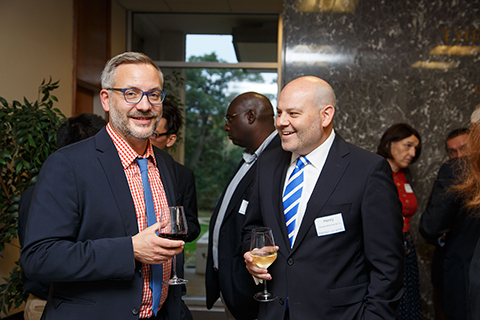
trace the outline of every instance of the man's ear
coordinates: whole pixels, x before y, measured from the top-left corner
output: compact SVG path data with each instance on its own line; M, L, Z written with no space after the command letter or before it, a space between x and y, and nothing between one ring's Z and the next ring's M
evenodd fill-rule
M168 136L167 140L166 147L170 147L173 146L177 139L177 135L176 134L172 134Z
M102 106L104 110L104 111L108 112L110 107L110 105L109 101L110 97L108 91L109 90L103 89L100 92L100 98Z
M326 127L330 126L333 122L333 120L335 112L335 108L331 105L327 105L319 112L321 112L322 120L322 126L325 127Z
M254 109L250 109L246 114L247 119L249 124L253 124L251 123L255 122L256 118L256 111Z

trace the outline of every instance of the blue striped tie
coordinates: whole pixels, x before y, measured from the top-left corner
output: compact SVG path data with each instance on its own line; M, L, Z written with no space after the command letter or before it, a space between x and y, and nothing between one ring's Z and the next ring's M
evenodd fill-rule
M148 177L148 160L145 158L139 159L138 157L136 160L139 165L141 173L143 187L144 191L145 203L147 219L148 227L154 224L157 222L152 194ZM151 264L151 270L150 287L152 291L153 301L152 310L155 316L157 315L160 300L162 291L163 269L163 265L157 265Z
M283 202L284 212L288 235L290 241L290 245L293 246L293 237L294 233L297 214L302 192L304 179L303 170L305 166L310 162L306 157L302 156L297 159L296 166L289 178L284 193L283 198Z

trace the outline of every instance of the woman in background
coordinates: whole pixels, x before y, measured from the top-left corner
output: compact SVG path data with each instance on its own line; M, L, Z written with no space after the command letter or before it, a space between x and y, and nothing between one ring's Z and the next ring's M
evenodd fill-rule
M417 131L407 124L401 123L393 125L384 132L376 152L386 158L390 165L393 173L393 178L398 190L399 196L402 203L402 213L404 220L403 232L404 236L405 256L404 293L403 297L398 308L398 319L403 320L420 320L420 302L419 279L418 265L416 253L412 237L409 232L410 228L410 218L417 212L418 203L411 184L411 176L407 166L413 163L419 158L421 151L421 138Z

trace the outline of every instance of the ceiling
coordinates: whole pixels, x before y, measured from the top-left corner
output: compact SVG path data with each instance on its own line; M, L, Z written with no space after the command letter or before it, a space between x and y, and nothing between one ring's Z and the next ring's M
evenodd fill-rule
M133 13L133 21L134 35L143 39L153 39L159 36L159 30L174 30L186 34L219 34L232 35L238 62L274 62L277 58L277 45L278 17L282 10L283 0L115 0L122 6Z
M132 11L156 12L185 13L274 13L278 14L281 13L282 9L283 0L115 0L125 8Z

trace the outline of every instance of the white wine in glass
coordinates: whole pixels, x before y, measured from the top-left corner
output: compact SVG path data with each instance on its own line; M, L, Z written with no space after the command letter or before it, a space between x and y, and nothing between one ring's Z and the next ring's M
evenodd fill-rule
M250 255L257 266L261 268L268 268L275 260L277 256L276 248L273 236L273 233L271 229L267 227L260 227L252 230L252 234L250 250ZM264 302L273 301L279 297L273 293L268 292L266 280L263 280L264 286L264 290L254 295L254 299L258 301Z
M183 206L175 206L169 207L162 208L162 221L163 217L167 217L167 222L166 226L160 229L159 236L165 238L173 240L181 240L185 241L187 237L188 227L184 210ZM180 285L188 282L189 281L178 277L176 271L176 254L173 258L172 266L173 270L173 277L167 282L163 282L164 284L173 285Z

